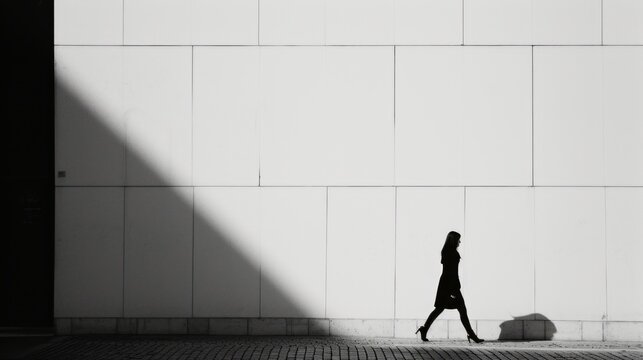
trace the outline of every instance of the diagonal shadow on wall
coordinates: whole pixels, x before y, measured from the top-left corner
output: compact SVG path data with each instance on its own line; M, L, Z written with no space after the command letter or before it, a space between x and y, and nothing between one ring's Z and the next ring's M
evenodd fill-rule
M124 317L143 318L155 318L192 317L171 315L184 312L187 298L192 316L219 318L253 318L265 316L261 311L261 294L269 294L271 304L278 304L279 317L310 318L305 304L299 304L278 282L261 272L261 264L243 252L236 239L210 217L197 211L187 193L192 194L191 187L173 187L149 159L131 149L126 148L126 139L108 126L108 122L101 113L83 100L83 96L59 77L56 81L57 131L60 117L71 117L80 128L75 134L75 143L79 145L76 165L87 172L104 172L104 168L115 165L103 162L101 156L107 154L106 158L117 159L127 151L127 168L137 168L153 186L144 188L161 195L161 201L143 206L145 213L126 214L127 219L133 218L155 226L126 233L124 243L124 282L123 287ZM194 224L198 224L203 241L209 243L208 249L217 249L219 262L205 266L217 274L195 274L194 269L209 261L207 254L199 253L194 248L194 228L176 229L165 225L177 223L177 219L193 219ZM228 309L219 313L215 311L208 315L194 314L194 282L206 283L208 275L216 275L217 281L201 291L210 296L215 306ZM140 187L125 187L126 205L128 196L140 190ZM192 238L172 236L191 232ZM58 300L63 301L66 295L57 292ZM62 175L73 179L74 174L69 171ZM146 305L139 297L153 302ZM156 235L160 235L164 239L157 242ZM92 134L90 138L81 138L86 134ZM102 314L96 314L95 318L100 318ZM61 170L57 163L56 172ZM157 208L165 205L171 208ZM126 164L121 164L123 172ZM240 315L233 314L237 309ZM173 257L180 261L173 262Z

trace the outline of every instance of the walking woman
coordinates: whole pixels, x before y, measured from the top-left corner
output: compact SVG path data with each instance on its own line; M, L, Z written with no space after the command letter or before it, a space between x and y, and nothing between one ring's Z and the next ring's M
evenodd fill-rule
M433 321L446 309L457 309L460 314L461 321L467 333L467 339L470 343L472 339L475 343L481 343L485 339L479 339L472 329L468 318L464 300L460 290L461 287L458 276L458 265L460 261L460 256L457 250L460 243L460 234L452 230L448 234L441 252L441 262L443 266L443 271L440 278L434 306L435 308L428 317L424 325L419 328L416 333L420 332L422 341L428 341L426 335Z

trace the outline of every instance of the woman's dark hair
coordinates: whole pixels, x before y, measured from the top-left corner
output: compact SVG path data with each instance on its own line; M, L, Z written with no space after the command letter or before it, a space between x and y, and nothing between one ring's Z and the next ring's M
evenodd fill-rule
M442 249L441 254L443 257L456 252L456 250L458 246L458 242L461 236L458 232L452 231L450 231L447 236L444 245Z

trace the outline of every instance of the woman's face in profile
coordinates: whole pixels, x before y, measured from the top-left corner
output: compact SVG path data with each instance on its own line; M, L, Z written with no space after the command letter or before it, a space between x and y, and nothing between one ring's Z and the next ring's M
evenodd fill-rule
M461 242L459 239L456 246L456 248L458 248Z

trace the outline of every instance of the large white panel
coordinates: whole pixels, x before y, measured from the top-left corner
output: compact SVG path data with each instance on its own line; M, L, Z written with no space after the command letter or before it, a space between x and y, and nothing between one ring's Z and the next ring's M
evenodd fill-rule
M603 0L603 40L604 44L613 45L643 45L643 2L639 0Z
M643 185L643 131L643 86L643 47L604 47L603 52L604 96L605 166L605 185Z
M534 185L604 185L602 97L603 86L602 77L603 66L602 59L602 49L598 47L535 47L534 53Z
M530 49L526 47L484 47L466 48L444 47L410 47L397 49L396 99L396 183L402 185L531 185L531 58Z
M508 187L496 188L466 188L466 238L462 242L467 245L467 256L462 258L462 263L467 275L467 288L463 289L467 301L470 317L476 319L510 319L534 313L534 197L533 188ZM493 281L500 278L503 281Z
M393 15L395 11L395 0L326 0L326 44L331 45L382 45L393 44L395 39L395 20Z
M323 114L324 92L323 68L324 47L263 47L261 51L261 102L260 115L261 171L264 184L273 184L286 183L303 185L315 180L319 183L324 183L320 177L326 173L319 166L326 163L324 150L328 142L323 140L330 136Z
M382 188L372 187L366 188L353 187L349 188L329 188L328 200L327 295L327 318L392 318L394 313L395 211L395 190L391 187Z
M259 40L261 45L325 45L325 0L264 0L259 3L260 11L260 35Z
M194 185L258 185L259 162L259 140L257 128L258 95L259 87L259 47L196 47L194 51L193 146Z
M261 267L261 317L298 317L325 318L326 262L326 188L298 187L300 188L261 188Z
M124 48L108 47L60 47L56 50L57 94L56 120L56 147L57 171L65 171L65 177L57 177L57 185L122 185L125 181L130 185L191 185L191 48L163 47ZM123 162L124 143L127 147L126 166ZM127 179L123 179L127 167Z
M536 228L535 249L535 312L553 320L602 320L605 315L606 306L605 269L605 188L575 188L571 187L559 188L536 187L535 192L535 224Z
M609 320L624 321L643 321L643 263L641 259L643 255L643 221L643 188L606 188L606 217L607 253L607 314Z
M532 44L532 0L464 0L464 26L465 32L464 43L468 45L473 44L478 45L482 44L493 45L524 44Z
M122 47L54 47L56 80L55 89L55 157L57 173L64 171L65 176L57 175L56 185L124 185L124 146L123 91Z
M466 184L483 185L531 185L531 67L531 52L529 47L465 47L464 52L464 76L465 82L463 99L464 117L463 125L464 165L464 179Z
M465 0L464 6L465 28L465 44L484 45L578 45L601 44L601 0Z
M192 188L170 187L128 187L125 191L125 223L124 276L125 285L124 304L124 317L188 317L192 315L192 259L193 193Z
M59 45L119 45L123 43L123 0L55 0L54 5L54 44Z
M440 252L449 231L456 231L463 235L462 242L459 252L464 256L464 251L468 246L468 241L464 235L464 189L455 187L431 187L423 188L401 187L397 189L396 220L396 318L407 319L426 318L432 309L442 268ZM459 318L458 312L446 312L439 318Z
M127 131L126 180L127 185L191 185L192 158L191 83L192 59L190 47L128 47L124 52L124 77L126 82L123 96L125 103L125 115Z
M325 77L326 85L325 121L332 132L332 136L324 146L324 150L329 156L329 165L327 169L332 176L328 183L383 185L392 185L394 176L394 125L393 121L394 113L394 73L394 56L392 47L331 47L326 49Z
M395 43L402 45L420 45L424 44L439 45L453 45L462 43L462 2L449 0L397 0L394 2L395 8Z
M259 1L253 0L192 0L192 15L189 21L192 25L192 44L199 45L221 44L240 45L253 45L258 44L258 5ZM174 0L180 2L184 1Z
M124 44L130 44L163 45L184 45L191 44L192 38L191 30L192 0L187 1L173 0L124 0Z
M87 188L56 188L55 274L54 317L121 317L123 312L123 188L112 187L108 188L91 187Z
M532 16L533 26L533 43L537 45L582 45L601 44L602 18L602 0L532 0L533 12Z
M257 44L257 33L258 0L124 0L125 4L125 44L144 45L253 45Z
M241 187L233 188L213 187L194 187L195 216L194 221L194 317L258 317L260 313L260 220L259 209L260 193L258 187Z
M464 83L463 74L463 54L459 47L399 47L396 51L396 114L395 134L396 138L395 165L395 177L397 185L438 185L445 184L458 185L464 182L463 173L464 156L463 139L463 113L462 98Z
M271 47L262 49L261 94L261 184L276 185L391 185L393 180L393 50L389 47Z
M267 0L260 3L261 26L260 44L280 45L391 45L395 43L403 45L438 44L462 44L462 2L447 0L341 0L306 0L302 1L290 0Z

